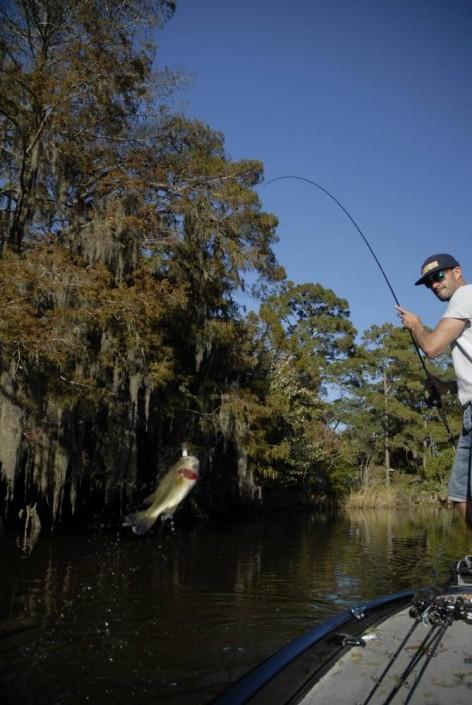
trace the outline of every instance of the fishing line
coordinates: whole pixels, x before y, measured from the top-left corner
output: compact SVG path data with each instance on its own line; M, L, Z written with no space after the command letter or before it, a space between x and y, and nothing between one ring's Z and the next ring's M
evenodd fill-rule
M354 226L364 242L378 267L390 291L396 304L400 306L399 300L376 254L367 238L351 214L337 198L325 188L312 180L305 177L293 175L286 175L275 177L263 183L266 186L277 181L291 179L305 182L320 190L332 199L341 209L349 219ZM415 338L411 330L407 329L419 359L424 372L428 380L432 380L432 376L427 368ZM446 416L442 410L441 405L441 400L439 394L435 400L435 405L448 434L449 439L452 443L452 436Z

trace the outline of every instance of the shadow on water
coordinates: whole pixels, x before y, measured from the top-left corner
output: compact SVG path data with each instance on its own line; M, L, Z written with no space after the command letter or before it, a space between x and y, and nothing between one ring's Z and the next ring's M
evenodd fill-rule
M40 538L30 555L18 550L14 536L5 535L0 542L0 702L4 705L33 705L124 704L135 698L138 703L165 703L169 705L202 705L223 687L291 639L350 605L405 588L445 582L450 563L469 551L469 537L461 523L446 510L371 512L357 510L348 514L267 520L197 531L169 533L164 530L140 539L123 534L107 535L72 534Z

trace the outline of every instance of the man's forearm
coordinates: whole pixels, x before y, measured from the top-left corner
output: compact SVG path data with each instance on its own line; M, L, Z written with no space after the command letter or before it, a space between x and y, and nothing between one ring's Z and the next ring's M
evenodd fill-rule
M447 351L452 343L457 339L464 329L468 321L464 319L458 319L450 317L443 317L433 331L429 330L424 326L420 317L398 305L396 307L402 320L404 327L410 330L420 348L429 358L433 358Z
M428 358L432 358L441 354L447 350L447 345L441 345L441 342L437 340L437 336L431 331L426 328L419 319L410 326L410 329L418 345Z

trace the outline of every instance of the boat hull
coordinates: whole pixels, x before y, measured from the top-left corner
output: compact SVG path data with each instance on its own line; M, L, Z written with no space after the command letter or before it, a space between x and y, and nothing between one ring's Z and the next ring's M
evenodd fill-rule
M472 701L472 623L472 585L451 585L440 591L403 592L377 599L336 616L290 643L226 690L223 694L211 701L211 705L351 705L415 705L470 705Z

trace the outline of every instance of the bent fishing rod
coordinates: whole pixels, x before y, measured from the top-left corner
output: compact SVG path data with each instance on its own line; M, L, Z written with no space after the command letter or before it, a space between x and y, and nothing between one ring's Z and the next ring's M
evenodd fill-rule
M266 186L277 181L291 179L305 182L320 190L333 200L341 209L349 219L356 229L367 247L380 271L390 291L397 306L401 306L399 300L376 254L367 238L357 223L349 212L337 198L324 187L312 180L305 177L293 175L286 175L275 177L263 183ZM453 438L446 415L442 407L442 403L440 395L436 395L433 404L435 406L448 434L448 439L452 444ZM432 376L425 363L416 340L411 330L407 329L427 379L432 383ZM433 383L433 390L435 388Z

